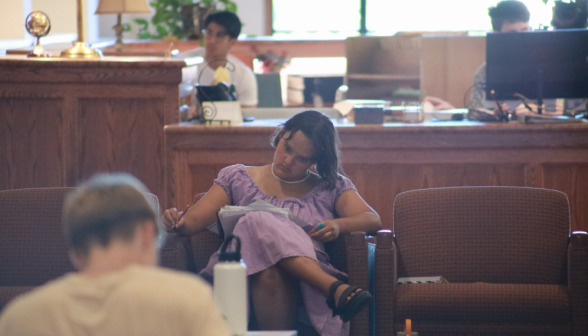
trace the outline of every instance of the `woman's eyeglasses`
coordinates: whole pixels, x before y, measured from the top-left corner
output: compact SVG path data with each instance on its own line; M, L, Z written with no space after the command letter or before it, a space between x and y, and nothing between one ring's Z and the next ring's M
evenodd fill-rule
M203 29L202 32L204 36L211 38L211 37L215 37L217 39L222 39L229 35L228 32L217 32L216 34L213 32L209 30L205 29Z

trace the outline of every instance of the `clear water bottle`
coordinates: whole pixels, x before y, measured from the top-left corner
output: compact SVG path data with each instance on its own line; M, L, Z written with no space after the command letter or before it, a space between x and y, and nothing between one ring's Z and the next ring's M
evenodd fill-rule
M239 236L230 236L224 241L219 252L219 261L214 267L214 300L217 307L222 315L225 319L233 335L244 335L247 331L247 284L246 265L241 259L241 244ZM227 251L231 241L236 240L236 251Z

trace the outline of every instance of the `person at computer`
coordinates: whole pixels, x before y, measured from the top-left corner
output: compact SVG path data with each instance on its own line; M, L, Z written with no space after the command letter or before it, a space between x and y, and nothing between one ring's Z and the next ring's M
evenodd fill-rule
M530 18L530 13L524 2L513 0L505 0L500 2L495 6L489 8L489 14L491 21L493 32L522 32L530 30L529 22ZM487 101L485 92L482 84L486 81L486 63L484 62L475 72L473 79L473 86L469 101L468 108L473 109L486 108L495 109L495 103L491 101ZM442 99L437 97L425 97L424 101L429 102L433 105L436 110L453 109L453 105ZM506 102L501 106L503 110L508 111L516 109L522 102L518 101ZM497 108L495 112L499 112Z
M197 336L231 336L230 332L221 315L214 305L210 286L196 276L156 267L159 230L158 225L157 208L149 203L145 195L147 188L135 178L127 174L97 175L67 196L63 212L65 237L70 250L70 255L77 272L65 275L13 300L5 309L0 317L0 335L13 336L45 335L50 336L107 335L148 336L174 335Z
M238 16L232 12L224 11L210 13L205 20L205 28L203 32L204 47L187 51L179 54L178 58L203 57L204 62L198 65L198 75L200 85L215 85L219 82L225 82L229 86L234 86L235 90L233 94L242 107L256 107L258 103L258 88L256 79L254 73L250 68L237 58L229 54L232 48L236 43L241 30L242 25Z
M504 113L512 113L513 111L526 112L537 112L537 105L528 101L523 97L517 100L508 100L500 103L500 108L498 108L496 103L493 99L488 100L483 86L486 81L486 63L484 62L475 72L468 106L469 110L488 109L492 110L496 115L500 115ZM529 22L530 18L530 12L524 3L514 0L505 0L500 2L494 7L489 8L489 14L494 32L524 32L530 30ZM562 113L562 111L574 111L583 110L585 107L586 100L582 99L568 99L564 101L560 101L553 99L544 100L543 108L548 112ZM423 100L431 103L435 110L451 109L455 108L451 104L440 98L434 97L427 97ZM556 29L563 28L568 28L557 24L559 21L556 9L559 7L556 2L552 23Z
M351 181L340 174L338 134L330 119L318 111L306 111L296 115L275 131L271 145L276 148L272 164L256 167L238 164L222 169L212 187L200 201L188 209L184 215L174 208L164 211L163 221L169 229L188 236L204 230L216 221L216 212L225 205L245 206L258 199L289 210L308 224L302 227L287 219L268 212L252 211L240 218L233 232L242 239L242 256L247 266L253 307L259 328L263 330L292 330L296 327L298 308L302 302L313 328L322 336L341 336L349 333L349 320L368 305L372 298L366 290L345 284L346 275L331 265L323 244L335 240L341 233L357 231L374 232L381 228L381 218L360 196ZM219 257L215 254L200 275L212 282L212 270ZM311 171L314 165L318 174Z

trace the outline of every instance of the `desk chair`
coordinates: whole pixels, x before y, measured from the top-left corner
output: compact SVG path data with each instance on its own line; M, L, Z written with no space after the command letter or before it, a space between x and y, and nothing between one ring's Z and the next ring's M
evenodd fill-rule
M405 319L412 319L413 330L424 335L588 335L588 251L586 234L570 233L570 214L567 196L562 192L544 189L513 187L461 187L417 190L398 194L394 204L394 232L379 232L376 250L376 278L377 336L393 335L402 330ZM398 277L419 277L442 276L450 283L432 284L397 284Z

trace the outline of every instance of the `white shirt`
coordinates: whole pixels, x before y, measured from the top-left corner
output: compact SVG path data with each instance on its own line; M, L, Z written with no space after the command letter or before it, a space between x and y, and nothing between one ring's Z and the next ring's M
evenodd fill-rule
M114 335L137 336L160 336L164 335L191 336L230 336L229 330L213 302L210 286L195 276L161 268L132 265L122 270L92 279L73 273L63 276L13 300L4 310L0 318L0 336L110 336Z
M232 55L228 55L226 69L230 75L230 83L226 83L229 85L234 85L236 90L235 98L239 101L242 106L254 106L258 104L258 90L256 78L252 70L241 61ZM216 70L206 65L206 62L198 65L198 75L197 79L200 78L200 80L196 82L202 85L211 85L214 80L214 74ZM178 58L187 58L200 56L204 58L205 56L205 48L198 48L178 54Z

